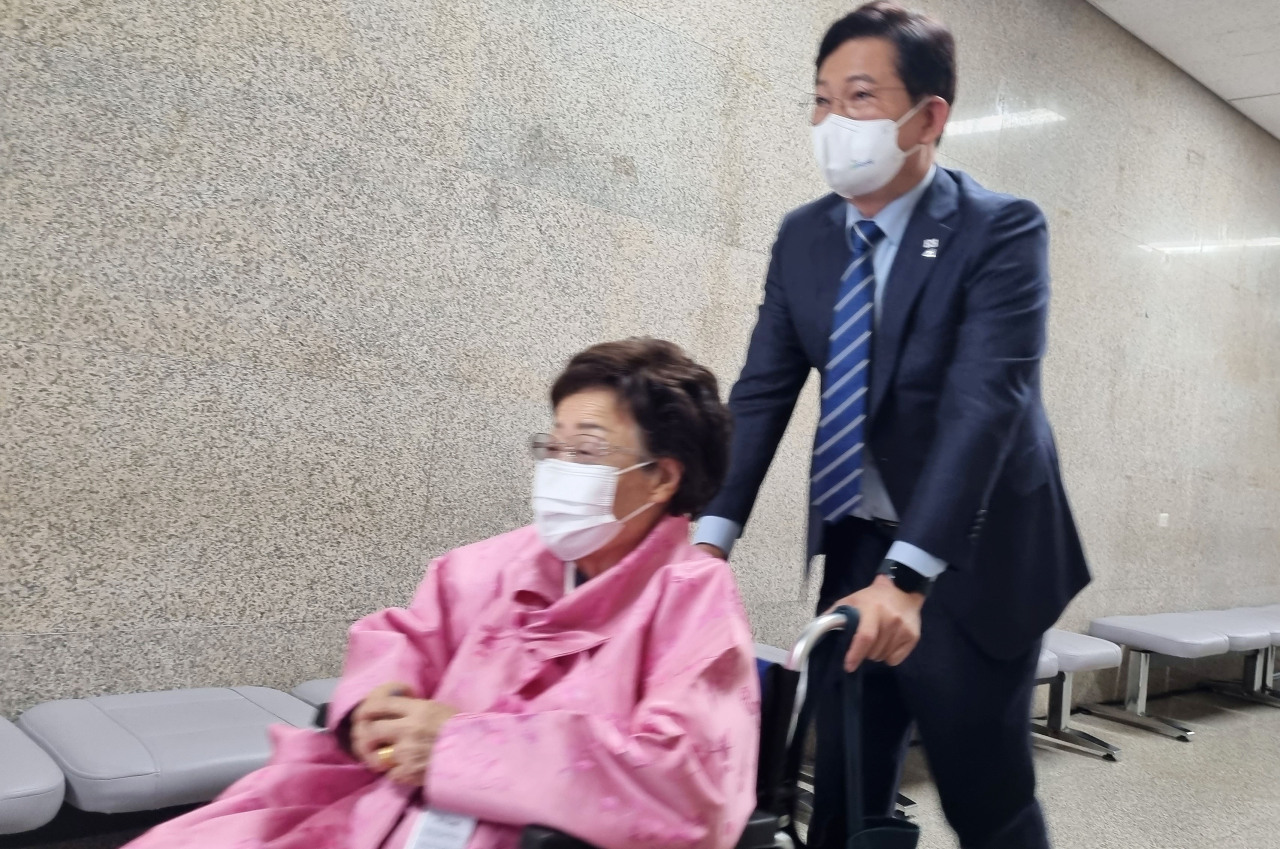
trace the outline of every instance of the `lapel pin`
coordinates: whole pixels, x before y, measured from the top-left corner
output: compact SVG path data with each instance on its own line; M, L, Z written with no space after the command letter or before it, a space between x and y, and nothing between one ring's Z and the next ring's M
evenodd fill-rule
M937 250L939 243L939 239L925 239L923 243L924 250L922 256L926 258L936 258L937 254Z

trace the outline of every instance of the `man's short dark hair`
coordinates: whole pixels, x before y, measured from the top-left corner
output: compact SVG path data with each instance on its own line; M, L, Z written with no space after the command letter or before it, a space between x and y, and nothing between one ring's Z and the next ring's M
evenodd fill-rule
M955 42L952 34L942 23L922 13L908 10L892 2L876 0L860 7L831 26L822 40L816 62L817 68L835 51L847 41L860 38L882 38L894 44L897 52L897 72L914 103L927 96L939 96L949 104L954 103L956 84Z
M720 489L728 468L732 417L719 396L717 380L710 370L692 360L681 348L670 342L649 338L632 338L595 345L575 355L551 388L552 408L569 396L588 389L601 388L612 390L621 405L637 422L648 453L655 458L672 457L683 465L682 481L667 508L671 515L698 515Z

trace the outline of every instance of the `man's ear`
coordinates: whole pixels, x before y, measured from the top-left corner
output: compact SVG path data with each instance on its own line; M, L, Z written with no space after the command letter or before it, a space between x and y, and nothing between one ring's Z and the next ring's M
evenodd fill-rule
M950 106L943 98L936 96L931 96L922 111L925 115L925 126L922 132L921 139L921 144L931 144L936 143L942 134L950 113Z

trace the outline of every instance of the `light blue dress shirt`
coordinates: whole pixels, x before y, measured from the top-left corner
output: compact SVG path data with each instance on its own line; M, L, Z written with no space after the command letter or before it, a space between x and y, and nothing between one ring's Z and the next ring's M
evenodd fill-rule
M875 276L875 319L879 321L884 288L889 279L894 261L909 222L916 206L935 178L935 165L919 184L890 203L872 219L885 235L875 248L872 259ZM865 519L876 518L896 522L899 517L886 489L871 452L865 450L862 483L863 498L852 515ZM743 529L739 523L718 516L705 516L700 521L694 537L694 543L709 543L728 553ZM927 577L935 577L946 569L947 563L909 543L895 540L886 557L903 564ZM862 218L852 203L846 203L846 230Z

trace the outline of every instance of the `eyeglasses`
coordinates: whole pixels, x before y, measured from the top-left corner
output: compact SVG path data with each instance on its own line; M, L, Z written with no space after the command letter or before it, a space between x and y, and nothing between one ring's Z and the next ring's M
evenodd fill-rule
M580 434L569 437L563 441L556 440L551 434L537 433L530 438L530 452L535 460L557 459L581 463L589 463L613 454L623 454L638 457L648 456L641 452L609 444L606 440L597 436L586 434Z
M801 108L806 113L811 124L817 124L824 120L831 112L856 120L887 117L884 102L880 94L889 91L906 91L904 86L879 86L861 85L846 93L845 98L818 94L808 95L800 101Z

